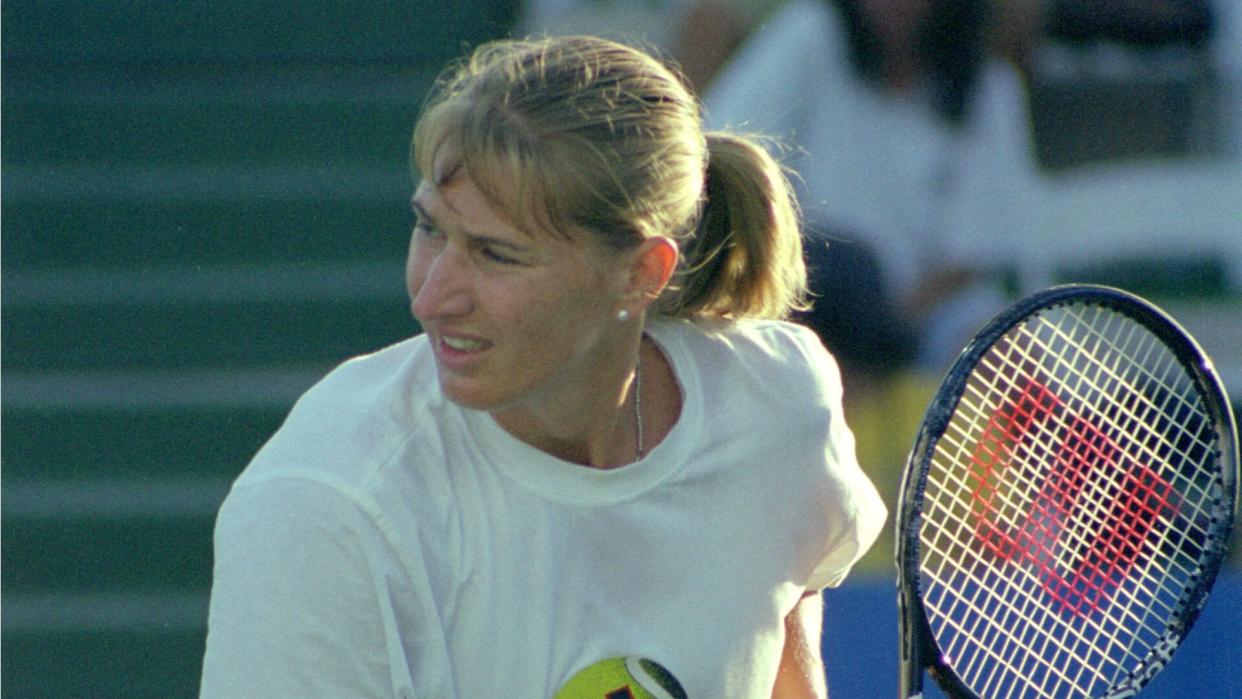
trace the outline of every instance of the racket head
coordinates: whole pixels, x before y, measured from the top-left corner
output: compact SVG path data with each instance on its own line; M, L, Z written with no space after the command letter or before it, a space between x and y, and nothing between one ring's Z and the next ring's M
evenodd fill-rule
M1164 667L1197 618L1225 557L1238 499L1238 429L1221 381L1203 350L1172 318L1142 298L1108 286L1070 285L1049 289L1019 301L983 328L953 364L927 411L904 473L896 521L902 696L919 696L925 668L953 697L1131 697ZM1090 529L1091 518L1100 519L1102 528Z

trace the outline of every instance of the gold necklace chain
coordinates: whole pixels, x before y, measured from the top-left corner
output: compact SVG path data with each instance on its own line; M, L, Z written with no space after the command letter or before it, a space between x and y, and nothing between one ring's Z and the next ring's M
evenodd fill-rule
M640 460L645 456L642 410L642 373L641 346L640 346L638 359L636 363L635 390L635 415L637 444L636 453L636 460Z

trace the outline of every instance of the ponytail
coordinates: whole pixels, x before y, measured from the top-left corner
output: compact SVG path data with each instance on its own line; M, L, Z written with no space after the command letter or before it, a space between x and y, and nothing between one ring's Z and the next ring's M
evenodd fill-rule
M707 134L708 160L703 208L694 236L684 245L682 269L660 307L662 314L678 317L757 318L784 318L807 307L807 283L796 202L783 169L760 143L748 136L715 132Z

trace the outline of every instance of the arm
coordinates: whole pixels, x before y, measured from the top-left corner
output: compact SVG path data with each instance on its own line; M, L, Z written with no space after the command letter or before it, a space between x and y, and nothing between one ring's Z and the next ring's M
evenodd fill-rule
M395 601L410 598L411 591L395 573L371 521L350 501L324 485L298 480L279 480L234 490L220 511L215 536L215 567L201 689L202 697L343 696L390 696L409 675L404 671L405 657L395 640L403 613Z
M827 699L825 670L820 654L820 644L822 632L823 606L822 598L818 592L808 592L785 619L785 644L773 692L773 699Z

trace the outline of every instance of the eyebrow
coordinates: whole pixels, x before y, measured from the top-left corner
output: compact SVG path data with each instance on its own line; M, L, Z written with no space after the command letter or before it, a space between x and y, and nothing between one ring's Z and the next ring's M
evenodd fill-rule
M503 248L515 252L528 252L528 247L526 246L472 231L462 231L463 235L475 244L483 244ZM434 228L439 228L438 223L416 199L411 198L411 206L416 216Z

